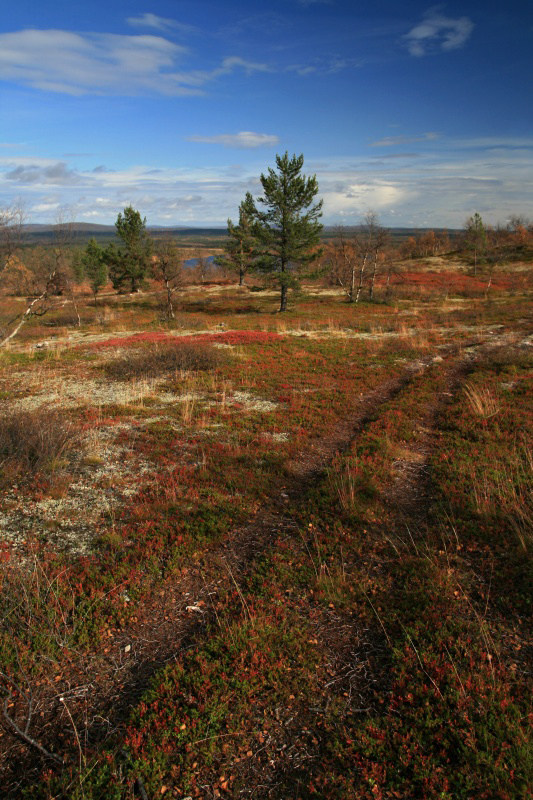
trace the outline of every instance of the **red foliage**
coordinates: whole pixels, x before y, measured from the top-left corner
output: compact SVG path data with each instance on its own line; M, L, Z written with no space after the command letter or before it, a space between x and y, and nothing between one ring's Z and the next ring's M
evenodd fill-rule
M211 342L216 343L233 344L266 343L279 340L283 338L281 334L272 332L267 332L248 330L235 330L221 333L192 335L189 340L194 341Z

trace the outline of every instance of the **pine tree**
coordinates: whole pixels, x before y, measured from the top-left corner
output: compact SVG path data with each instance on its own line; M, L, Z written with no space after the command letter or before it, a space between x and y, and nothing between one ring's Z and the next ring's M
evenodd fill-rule
M318 247L322 226L320 222L322 201L312 205L318 190L316 176L308 177L301 174L304 159L302 155L289 158L287 151L283 156L276 156L277 172L270 167L267 176L262 174L260 178L264 195L257 200L266 210L258 209L250 194L245 201L253 222L252 230L259 243L261 252L256 262L256 268L270 276L280 289L280 312L287 311L288 289L298 289L300 277L311 277L312 273L305 273L305 268L311 266L323 253Z
M123 247L117 249L113 244L106 249L106 259L109 266L109 273L114 289L123 290L125 284L130 284L130 292L137 292L142 284L146 275L149 266L152 249L152 242L146 231L146 219L142 219L139 212L131 206L124 209L124 214L119 213L115 224L117 235L123 242Z
M465 224L466 231L465 236L465 241L468 248L474 251L474 276L477 272L478 258L484 255L487 245L487 234L480 214L476 212L473 217L470 217Z
M239 286L244 286L244 275L251 269L258 254L258 243L253 231L253 200L251 194L247 192L246 199L239 205L239 222L236 226L228 218L228 238L224 245L224 254L216 258L216 264L237 274L239 278Z
M107 282L108 277L107 270L107 266L105 262L105 250L99 246L94 238L90 239L81 258L81 264L83 272L86 277L93 292L96 306L96 297L98 292Z

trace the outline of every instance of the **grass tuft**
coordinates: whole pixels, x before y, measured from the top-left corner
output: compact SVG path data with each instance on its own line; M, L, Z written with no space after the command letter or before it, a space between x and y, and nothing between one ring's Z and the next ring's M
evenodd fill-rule
M500 407L492 392L488 388L476 386L471 383L466 383L464 391L469 405L474 414L485 419L495 416L499 412Z

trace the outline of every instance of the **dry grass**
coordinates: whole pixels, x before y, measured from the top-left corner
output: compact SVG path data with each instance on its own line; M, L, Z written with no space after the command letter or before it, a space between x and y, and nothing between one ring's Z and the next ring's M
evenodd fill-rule
M486 419L496 415L499 411L500 407L493 393L489 388L477 386L468 382L465 385L464 391L469 405L474 414Z
M344 472L332 473L330 478L334 492L337 496L340 506L346 513L351 514L358 508L358 494L356 474L357 468L346 463Z
M489 477L485 477L474 486L474 495L478 512L482 514L502 513L507 516L515 533L521 550L528 555L533 555L533 453L525 443L521 446L517 446L512 453L512 458L509 463L496 466Z

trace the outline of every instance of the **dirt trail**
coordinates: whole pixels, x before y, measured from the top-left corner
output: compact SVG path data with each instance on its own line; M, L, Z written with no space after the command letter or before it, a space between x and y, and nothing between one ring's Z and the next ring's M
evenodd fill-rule
M400 378L387 381L361 399L359 409L339 422L335 430L288 464L284 490L280 495L271 497L249 523L233 531L226 541L202 554L203 566L192 565L184 574L165 583L139 610L136 620L93 652L72 656L60 683L35 690L33 700L32 736L48 749L52 749L63 731L65 752L72 760L76 758L75 728L84 746L96 746L122 726L148 686L152 675L184 649L200 642L205 635L206 623L214 617L213 608L219 591L229 589L245 575L252 571L257 560L280 534L293 535L295 522L287 510L288 505L303 503L306 495L319 481L335 454L347 449L377 409L397 395L409 382L413 374L426 368L432 358L408 364ZM33 772L37 778L36 750L6 736L3 740L8 747L0 763L7 785L17 787L17 776L24 775L24 785ZM16 788L8 797L17 797Z
M202 554L202 567L194 564L178 577L167 582L139 609L136 621L108 639L106 646L74 658L63 682L51 689L41 688L34 698L36 724L32 726L32 735L47 748L52 748L61 730L66 734L64 749L70 759L77 759L73 725L85 747L96 748L123 726L157 671L187 648L200 644L205 637L207 624L215 618L214 606L219 592L229 589L252 572L257 561L279 535L294 537L295 522L288 510L289 505L303 507L307 495L320 481L335 455L347 450L379 408L401 393L415 375L429 368L435 355L408 364L399 378L385 382L362 398L358 411L339 421L335 430L288 464L284 490L280 495L271 497L249 523L233 531L225 541ZM409 446L413 458L406 457L399 463L397 479L390 492L389 501L398 532L405 531L406 524L414 528L426 524L431 487L427 461L435 445L434 429L440 408L460 387L472 357L455 357L451 348L451 357L438 368L448 370L447 389L418 422L416 441ZM37 777L36 751L10 738L9 746L2 759L6 782L15 788L7 797L17 797L17 776L24 775L24 785L32 773ZM346 648L352 647L353 627L347 626L345 638L338 636L331 641L331 664L351 690L360 677L366 659L358 657L358 670ZM324 637L329 637L324 624Z

